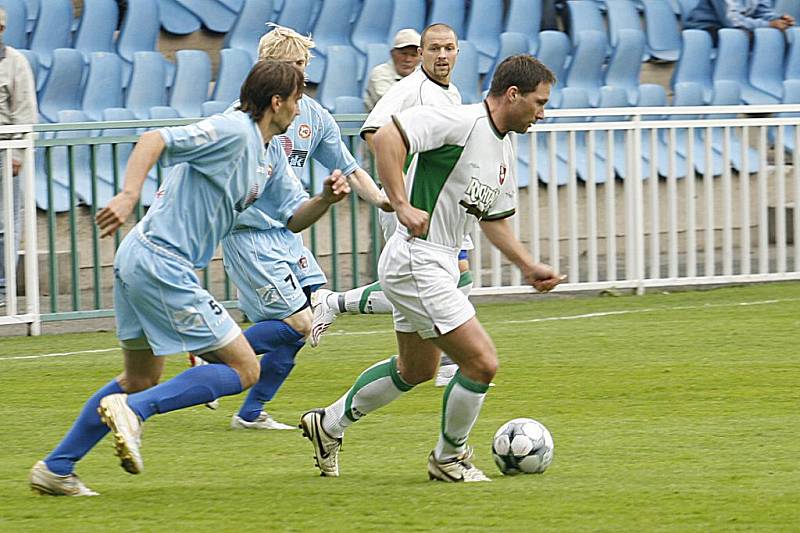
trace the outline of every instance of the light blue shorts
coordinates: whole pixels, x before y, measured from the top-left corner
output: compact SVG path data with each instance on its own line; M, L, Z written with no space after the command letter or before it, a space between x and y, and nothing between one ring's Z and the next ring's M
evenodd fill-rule
M232 232L222 241L225 271L238 289L240 309L254 322L273 319L284 319L305 307L309 301L303 287L316 287L324 285L327 281L314 257L303 245L301 237L284 228L269 230L243 229Z
M184 258L149 241L135 227L125 238L118 249L114 264L114 303L118 337L122 342L146 337L155 355L167 355L184 352L205 353L225 346L237 338L242 331L223 306L217 302L209 292L202 288L192 265Z

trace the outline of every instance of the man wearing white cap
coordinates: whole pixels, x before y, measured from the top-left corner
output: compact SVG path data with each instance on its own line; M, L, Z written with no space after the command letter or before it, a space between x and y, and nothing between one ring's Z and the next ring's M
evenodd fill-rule
M419 64L421 57L419 52L420 36L416 30L406 28L397 32L391 52L391 61L378 65L371 71L364 96L365 106L368 112L372 110L377 102L389 89L395 83L413 72Z

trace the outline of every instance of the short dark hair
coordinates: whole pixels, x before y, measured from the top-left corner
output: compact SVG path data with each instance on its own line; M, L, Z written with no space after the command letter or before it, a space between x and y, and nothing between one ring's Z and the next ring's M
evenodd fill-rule
M422 33L420 39L420 47L424 49L427 33L434 28L443 28L448 30L452 32L457 42L458 40L458 36L456 32L452 27L445 23L432 23L425 28Z
M251 69L240 90L239 109L244 112L248 113L253 121L259 121L270 107L273 96L277 95L286 100L297 91L302 91L304 84L304 74L297 66L286 62L273 60L260 60Z
M555 84L557 80L553 72L539 60L528 54L519 54L507 58L499 64L493 76L489 92L489 96L499 96L505 93L510 86L517 86L522 94L526 94L536 90L540 83Z

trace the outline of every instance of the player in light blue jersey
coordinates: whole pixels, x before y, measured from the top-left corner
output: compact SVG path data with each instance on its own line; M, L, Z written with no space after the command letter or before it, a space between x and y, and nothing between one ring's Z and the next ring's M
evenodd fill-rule
M310 294L328 281L313 255L304 245L302 237L286 228L284 224L271 218L261 209L259 200L240 217L236 229L222 241L226 271L238 288L240 307L255 324L244 333L257 355L262 353L259 382L252 387L239 411L232 416L231 426L236 429L296 429L273 419L263 408L275 395L292 370L297 352L304 346L306 337L310 334L313 316L310 307ZM274 167L273 172L285 172L296 185L295 197L299 206L304 194L300 181L295 178L312 157L329 169L340 169L356 193L373 205L389 210L390 206L369 175L361 169L342 142L340 130L330 113L311 98L304 96L299 103L299 114L283 135L276 136L270 144L270 151L284 150L291 167ZM259 58L291 63L302 69L307 65L313 41L288 28L273 25L273 29L262 38L259 47Z
M294 185L281 174L273 174L266 157L265 145L275 135L284 132L295 117L304 82L301 70L282 62L262 61L255 65L242 86L239 109L187 126L161 129L143 134L132 153L126 169L124 188L96 217L103 236L111 235L124 223L136 205L146 175L159 158L164 166L176 165L157 194L157 200L146 215L122 241L114 262L114 301L118 335L124 356L124 371L90 398L65 438L45 460L35 463L30 476L31 488L44 495L96 496L74 473L74 466L110 429L123 469L135 475L142 471L143 463L139 448L143 422L155 414L168 412L241 392L258 380L258 363L252 348L226 310L200 285L194 269L206 267L221 239L234 228L238 217L255 201L269 216L298 232L309 225L350 190L339 172L328 178L322 195L298 208L290 193ZM157 386L165 363L162 356L184 351L196 352L216 364L192 368Z

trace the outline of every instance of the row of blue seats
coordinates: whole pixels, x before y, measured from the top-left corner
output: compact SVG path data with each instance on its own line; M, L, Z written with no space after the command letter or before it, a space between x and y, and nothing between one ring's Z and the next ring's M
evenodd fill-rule
M180 117L199 117L225 108L239 96L240 87L251 67L250 56L239 49L225 49L220 52L219 76L211 91L211 62L207 53L200 50L181 50L177 52L173 79L168 82L170 63L158 52L135 52L129 80L125 75L122 59L114 53L94 52L90 54L88 66L84 66L82 54L74 49L58 49L54 51L51 70L38 95L40 122L57 122L61 110L81 110L92 120L101 120L103 110L107 108L124 107L131 110L135 119L147 119L150 107L169 105L175 109ZM27 55L35 74L37 70L35 55Z
M681 56L673 72L672 82L673 86L683 82L696 82L703 88L704 101L710 101L714 82L722 80L732 81L740 85L742 101L747 104L772 104L780 102L783 98L784 80L800 80L800 28L794 27L786 30L786 36L779 30L772 28L757 28L753 34L751 51L751 37L746 31L734 29L722 29L718 35L718 47L714 51L709 33L698 30L684 30L683 35L683 46Z

